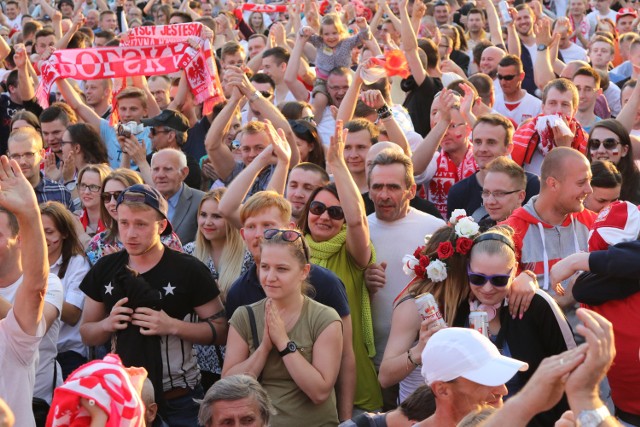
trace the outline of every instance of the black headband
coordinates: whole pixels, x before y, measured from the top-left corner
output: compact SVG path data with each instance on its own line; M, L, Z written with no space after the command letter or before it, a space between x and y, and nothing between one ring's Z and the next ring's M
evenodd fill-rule
M515 249L512 241L508 238L502 234L489 232L482 234L475 239L474 240L474 244L480 243L480 242L493 240L502 242L515 252Z

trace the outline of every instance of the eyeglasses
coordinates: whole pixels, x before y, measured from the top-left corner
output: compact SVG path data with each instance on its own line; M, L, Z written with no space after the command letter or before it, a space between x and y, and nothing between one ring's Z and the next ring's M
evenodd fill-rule
M264 230L264 238L268 240L272 240L277 236L281 236L282 240L289 243L296 242L299 238L301 241L306 260L309 262L310 256L308 247L304 238L298 231L292 230L270 229Z
M607 138L601 141L597 139L588 139L588 143L590 151L596 151L600 148L601 144L605 150L612 150L616 148L620 141L613 138Z
M101 190L101 186L93 184L88 185L83 183L82 183L78 185L78 187L80 192L83 192L87 190L92 193L96 193L100 191Z
M511 194L517 193L524 190L519 190L507 191L496 191L492 192L487 190L483 190L481 194L482 199L487 199L492 196L496 199L501 199Z
M25 152L27 153L19 154L9 154L9 158L14 160L19 161L24 158L27 161L32 161L34 158L36 154L35 152Z
M104 203L109 203L112 199L116 201L122 193L122 191L115 191L111 192L104 192L100 195Z
M307 116L305 117L301 117L300 120L303 120L308 122L311 123L315 122L315 117L313 116Z
M171 130L166 130L168 129L160 130L159 130L155 128L151 128L149 132L151 136L154 136L161 133L169 133L173 131Z
M330 218L334 220L344 220L344 213L343 209L339 206L335 206L327 207L324 203L317 201L313 201L310 205L309 210L312 214L320 216L326 211L327 211Z
M471 284L475 286L483 286L489 281L493 286L498 287L504 287L508 285L511 277L512 268L508 274L485 275L480 273L476 273L471 270L469 265L467 267L468 277Z
M500 80L510 81L517 77L517 75L505 75L497 74L497 78Z

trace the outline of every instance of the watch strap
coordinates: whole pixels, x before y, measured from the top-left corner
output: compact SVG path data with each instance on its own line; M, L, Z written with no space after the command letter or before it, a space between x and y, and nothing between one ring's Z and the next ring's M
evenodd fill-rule
M598 408L591 410L584 410L579 413L575 424L579 427L596 427L600 425L605 419L611 415L608 409L604 404Z
M293 353L298 350L296 343L293 341L289 341L285 347L282 351L279 351L279 356L283 357L291 353Z

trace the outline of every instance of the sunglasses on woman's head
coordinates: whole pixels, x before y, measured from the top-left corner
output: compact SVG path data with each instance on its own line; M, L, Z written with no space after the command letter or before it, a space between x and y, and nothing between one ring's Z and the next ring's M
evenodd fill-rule
M266 240L272 240L277 236L281 236L282 240L289 243L295 242L299 239L301 239L302 246L307 263L309 262L310 257L308 248L305 240L301 233L294 230L266 229L263 235Z
M511 271L507 274L485 275L481 273L476 273L471 270L469 265L467 269L469 281L472 285L477 286L483 286L489 281L493 286L498 287L504 287L508 285L511 277Z
M320 216L326 211L327 211L330 218L334 220L344 220L344 214L343 209L339 206L335 206L327 207L324 203L317 201L313 201L310 205L309 210L312 214Z
M597 151L602 144L606 150L611 150L615 149L619 143L621 142L614 138L607 138L603 140L593 139L589 139L588 142L589 149L592 151Z

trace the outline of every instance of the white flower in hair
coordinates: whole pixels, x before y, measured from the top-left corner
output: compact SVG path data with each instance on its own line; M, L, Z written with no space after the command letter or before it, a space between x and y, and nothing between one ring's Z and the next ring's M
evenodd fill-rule
M418 265L420 261L413 256L408 254L403 257L402 261L403 265L403 271L406 275L411 276L415 276L415 274L414 267Z
M460 219L464 217L467 217L467 212L463 209L455 209L452 213L449 220L450 224L455 225L458 221Z
M464 237L471 238L476 235L479 231L479 225L473 221L472 217L464 217L457 222L455 226L455 230L456 234L460 237Z
M425 234L424 241L425 245L428 245L429 242L432 237L432 234L427 234L426 236Z
M430 262L426 269L427 277L434 282L439 282L444 281L447 277L447 268L445 263L437 259Z

